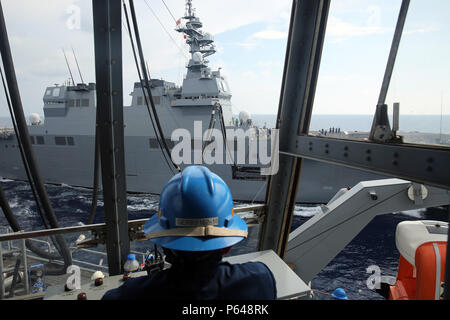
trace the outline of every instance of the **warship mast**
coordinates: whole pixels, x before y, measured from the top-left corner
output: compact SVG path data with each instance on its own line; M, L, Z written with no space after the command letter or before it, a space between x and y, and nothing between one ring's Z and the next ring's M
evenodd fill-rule
M202 23L195 13L195 9L192 5L192 0L186 0L186 9L185 16L177 21L177 26L175 30L184 34L186 41L190 48L191 58L187 67L189 77L189 71L194 72L198 72L208 68L209 61L204 58L208 57L216 53L213 36L209 33L202 31L203 24ZM187 21L184 23L181 22L182 19Z

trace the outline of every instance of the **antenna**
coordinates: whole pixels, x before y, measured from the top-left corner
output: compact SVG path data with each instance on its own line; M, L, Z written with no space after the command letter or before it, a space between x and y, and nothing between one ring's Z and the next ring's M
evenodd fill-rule
M186 5L187 16L191 17L192 15L192 0L187 0Z
M70 67L69 63L68 62L67 57L65 53L64 48L62 49L65 59L69 72L70 76L72 80L73 85L75 86L75 84L72 73Z
M78 70L81 80L81 81L84 85L84 82L80 69L76 55L74 50L72 46L72 51L75 59Z

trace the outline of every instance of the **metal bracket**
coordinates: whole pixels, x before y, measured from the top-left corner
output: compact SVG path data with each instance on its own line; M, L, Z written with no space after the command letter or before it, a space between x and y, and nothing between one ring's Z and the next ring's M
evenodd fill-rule
M420 205L423 204L423 200L427 199L428 193L428 192L427 188L423 185L415 183L414 182L408 190L408 198L413 201L416 205Z
M403 143L403 137L397 136L391 128L389 120L387 111L388 107L385 103L381 105L377 105L377 107L369 138L371 140L376 142L391 143Z

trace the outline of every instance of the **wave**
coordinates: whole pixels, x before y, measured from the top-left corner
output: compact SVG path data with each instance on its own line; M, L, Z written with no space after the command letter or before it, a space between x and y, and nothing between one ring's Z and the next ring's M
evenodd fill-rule
M294 213L294 215L304 217L308 217L306 218L312 217L321 212L322 212L322 210L320 206L313 207L309 207L295 206Z
M73 197L77 196L76 193L75 193L71 191L65 191L63 192L62 192L57 196L62 197Z
M137 211L154 210L158 208L158 198L156 197L151 197L147 198L132 196L134 197L128 197L129 204L127 205L127 209L133 211Z
M142 211L146 210L157 209L157 205L149 205L141 204L137 204L135 205L128 205L127 208L128 210L135 211Z
M415 210L410 210L398 212L393 213L396 214L400 214L411 217L416 218L424 218L424 214L426 213L426 209L413 209Z
M63 183L62 182L60 186L66 188L78 191L85 192L92 192L92 188L83 187L79 186L73 186Z

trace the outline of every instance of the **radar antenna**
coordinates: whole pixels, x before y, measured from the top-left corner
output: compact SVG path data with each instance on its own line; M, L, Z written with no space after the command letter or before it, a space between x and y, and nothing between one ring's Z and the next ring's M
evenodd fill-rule
M193 0L187 0L186 3L186 17L191 17L193 16L192 1Z
M199 18L195 15L195 10L192 5L192 0L186 0L186 15L176 22L177 24L176 31L184 34L186 41L190 48L191 58L188 67L191 70L197 70L207 68L209 62L205 58L216 53L216 48L214 44L214 40L212 35L201 30L203 25ZM181 24L181 19L188 20L185 24Z
M72 51L74 56L77 67L81 80L82 84L84 84L84 82L81 71L80 70L79 64L77 58L73 47L72 46Z
M67 59L67 56L66 56L64 48L62 50L65 58L66 64L68 68L71 79L74 86L75 86L74 78L73 77L70 66Z

